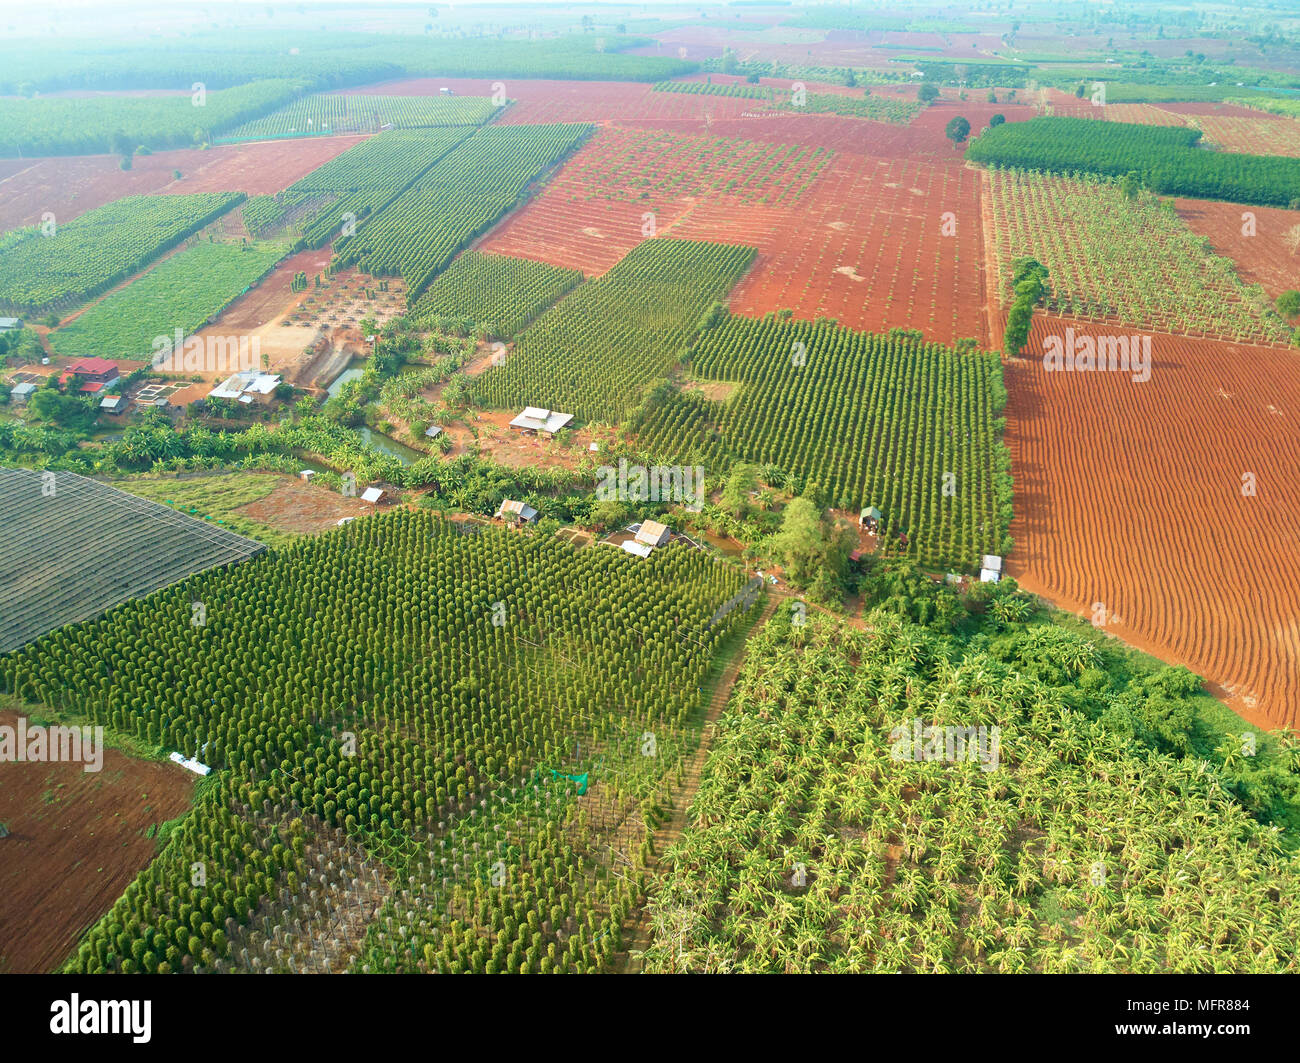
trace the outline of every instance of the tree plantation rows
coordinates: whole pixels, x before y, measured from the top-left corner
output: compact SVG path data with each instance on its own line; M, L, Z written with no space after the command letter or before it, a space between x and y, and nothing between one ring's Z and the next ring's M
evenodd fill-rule
M281 137L317 133L378 133L386 126L401 128L480 125L492 117L498 108L487 98L464 96L450 97L314 94L299 99L285 107L232 128L221 141Z
M1197 147L1201 130L1168 126L1160 127L1068 117L1043 117L997 125L970 143L966 159L1003 167L1059 173L1091 172L1116 177L1136 171L1143 184L1158 194L1227 200L1239 203L1286 206L1300 196L1300 159L1225 152L1211 152Z
M655 799L688 738L713 650L740 613L710 628L707 620L741 587L742 575L696 551L673 547L644 562L613 550L574 550L552 538L496 529L467 534L427 513L403 511L361 521L236 567L201 575L86 623L64 628L0 660L0 686L29 700L67 708L149 745L197 757L220 772L162 853L87 937L69 967L75 970L179 970L231 961L226 944L257 913L303 902L305 825L318 820L362 841L409 890L445 901L457 927L440 937L428 926L422 943L470 969L587 969L606 955L578 926L598 924L608 935L640 891L601 843L617 840L630 869L641 865ZM375 931L369 962L406 970L425 958L400 937ZM488 905L489 885L514 903ZM596 796L576 803L579 788Z
M1238 277L1232 259L1215 255L1206 239L1193 234L1174 211L1162 207L1158 198L1142 191L1129 195L1114 181L1088 173L1066 176L1005 169L991 174L984 185L990 208L993 249L1004 275L1009 278L1013 260L1029 254L1049 269L1050 289L1046 307L1072 317L1091 317L1163 332L1188 332L1240 342L1286 342L1290 332L1262 290L1247 288Z
M0 307L26 313L56 310L97 296L140 269L230 209L244 198L242 193L205 193L188 195L130 196L96 209L60 226L49 236L38 230L0 252Z
M574 35L540 40L471 39L460 37L413 39L410 35L332 31L279 30L263 27L254 35L240 30L214 31L127 46L88 40L70 40L62 46L11 50L0 73L0 95L66 90L187 89L197 80L216 90L262 79L285 78L306 81L320 89L339 88L408 77L433 76L483 78L486 84L497 77L655 82L695 71L697 65L674 58L623 54L620 50L651 42L642 37Z
M970 351L964 353L906 335L861 333L826 322L781 321L771 314L760 321L729 314L704 331L690 353L691 372L701 377L738 385L727 401L710 403L690 396L651 403L635 427L639 444L653 454L668 456L679 439L686 450L705 457L719 447L736 459L776 465L802 480L816 480L833 505L855 511L868 505L881 509L889 533L906 532L906 552L928 564L973 567L984 553L1001 554L1011 517L1010 465L1000 440L1005 393L996 356Z
M234 88L193 94L187 91L173 95L144 97L105 97L72 99L0 100L0 156L64 155L110 153L129 155L141 146L154 150L195 146L209 142L218 134L282 106L304 90L304 83L278 79L255 82Z
M868 634L815 617L797 628L778 615L753 643L713 743L688 829L669 855L669 870L650 905L655 937L645 967L656 972L1295 972L1300 926L1295 862L1272 829L1252 818L1235 795L1234 773L1195 756L1156 751L1123 728L1143 715L1142 703L1173 705L1186 686L1173 668L1122 694L1113 691L1095 645L1048 625L1026 628L1006 621L996 642L971 649L882 609L870 614ZM986 728L983 748L925 735L916 743L916 727Z
M467 251L455 259L429 286L411 308L409 316L421 327L444 329L463 335L481 332L496 338L509 338L583 280L582 273L521 258Z
M187 337L218 314L260 280L284 257L287 247L277 243L236 244L228 242L199 240L86 310L68 324L50 333L50 341L56 352L72 357L91 350L100 357L150 358L155 353L151 343L158 336L172 337L178 327Z
M706 242L657 238L643 241L602 277L585 282L534 322L517 340L516 348L503 367L491 369L477 379L476 390L482 401L491 406L537 405L572 413L580 419L617 423L636 404L641 389L666 376L682 356L705 316L711 314L752 261L754 249Z
M355 263L371 275L401 275L406 281L410 298L417 298L432 279L461 249L514 206L527 186L571 152L589 135L591 127L583 123L530 126L491 126L480 129L417 178L414 184L356 232L335 242L336 261L346 265Z
M389 131L362 142L308 174L279 194L252 199L242 214L250 232L260 236L291 222L290 229L300 245L318 248L340 236L345 227L352 228L400 195L410 184L471 134L469 127Z

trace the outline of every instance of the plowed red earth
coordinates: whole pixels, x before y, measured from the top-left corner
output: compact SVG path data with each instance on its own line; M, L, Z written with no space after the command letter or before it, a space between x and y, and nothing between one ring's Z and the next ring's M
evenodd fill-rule
M84 931L103 915L157 851L157 842L144 836L147 829L180 814L190 804L195 777L178 766L134 759L112 749L104 751L102 771L86 773L80 763L6 763L0 773L0 821L8 825L10 836L0 840L0 973L38 973L52 970L70 955ZM16 727L17 713L0 711L0 725Z
M1209 240L1215 253L1233 259L1238 273L1246 283L1259 283L1273 299L1283 290L1300 287L1300 211L1191 199L1177 199L1175 203L1178 214L1193 231ZM1288 244L1288 234L1295 230L1295 251ZM1254 217L1252 235L1247 215Z
M271 141L211 148L167 151L134 158L131 171L120 170L118 156L103 155L48 158L28 161L7 176L0 170L0 231L41 222L44 212L51 212L60 224L122 197L135 194L240 191L253 195L277 192L365 138L349 136L290 141ZM183 173L180 182L173 178L174 169Z
M751 316L790 307L798 318L832 317L854 329L881 330L897 327L920 329L928 339L948 343L967 336L986 344L979 174L968 168L846 154L837 157L795 210L778 212L728 211L720 204L699 206L672 231L682 238L743 241L760 249L754 267L732 292L731 309ZM953 235L944 235L944 213L952 213Z
M1231 708L1259 726L1297 725L1300 693L1300 366L1294 352L1153 334L1151 379L1141 384L1118 372L1047 372L1042 365L1043 340L1073 323L1077 335L1118 333L1092 324L1039 317L1034 323L1025 357L1007 363L1007 433L1016 484L1015 548L1007 570L1027 588L1067 608L1092 615L1099 603L1111 632L1171 662L1183 663L1212 683ZM1243 495L1243 477L1253 473L1257 494Z

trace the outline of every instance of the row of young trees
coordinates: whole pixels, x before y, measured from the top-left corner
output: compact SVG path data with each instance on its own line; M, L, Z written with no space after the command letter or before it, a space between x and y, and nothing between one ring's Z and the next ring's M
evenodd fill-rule
M1059 173L1087 172L1117 177L1136 171L1144 185L1158 194L1227 200L1238 203L1286 206L1300 198L1300 158L1203 151L1197 147L1201 130L1171 126L1161 127L1069 117L1039 117L1028 121L1002 124L977 138L966 151L968 160L1003 167Z
M624 811L658 792L700 705L712 652L741 613L710 627L709 618L741 586L740 574L697 551L671 547L644 561L611 549L575 551L553 538L495 529L468 535L427 513L402 511L362 521L226 570L209 572L80 625L64 628L0 660L0 688L26 700L67 709L149 745L198 757L220 773L194 814L87 940L72 965L76 970L181 968L221 958L231 927L299 884L301 819L312 816L371 842L407 871L411 852L431 883L447 875L433 846L457 823L476 821L533 777L550 789L553 769L624 794L610 803ZM484 862L485 878L501 858L500 886L519 873L521 862L587 861L580 872L555 867L564 910L578 920L608 916L612 874L585 896L600 825L569 822L567 802L558 801L538 821L565 824L565 846L535 849L540 834L520 836L520 846ZM645 824L630 835L639 853ZM619 779L635 769L640 782Z

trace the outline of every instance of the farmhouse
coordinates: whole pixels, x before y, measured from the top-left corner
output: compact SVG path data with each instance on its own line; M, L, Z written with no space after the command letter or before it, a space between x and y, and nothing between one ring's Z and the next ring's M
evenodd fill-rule
M9 331L23 328L23 322L21 318L13 317L0 317L0 331Z
M881 510L873 506L864 507L860 512L860 526L871 532L877 532L882 516Z
M381 488L375 487L370 487L363 491L360 497L361 501L372 504L378 504L384 497L384 492Z
M120 374L116 363L102 358L93 357L80 360L69 366L60 376L60 383L65 384L74 376L82 378L83 382L79 390L83 393L97 393L118 383Z
M442 433L443 429L440 426L432 425L425 430L424 434L425 438L433 439L438 437Z
M1002 569L1002 557L995 555L983 555L980 578L981 582L995 583L999 582Z
M672 537L671 530L664 524L651 520L646 520L637 525L631 525L627 530L633 532L633 538L621 542L621 548L626 552L643 558L647 557L657 548L669 542Z
M511 421L509 426L527 433L538 433L553 435L573 421L573 415L535 407L527 407Z
M99 408L107 413L115 415L119 415L123 413L127 410L129 403L129 399L124 395L108 395L103 398L99 404Z
M504 500L496 512L494 517L511 522L532 522L538 517L538 511L522 502L511 500Z
M11 391L11 401L17 405L25 405L37 389L37 385L30 382L26 382L15 385Z
M257 371L248 371L234 374L208 393L208 397L213 398L232 400L245 404L259 403L268 405L276 388L281 382L281 376Z

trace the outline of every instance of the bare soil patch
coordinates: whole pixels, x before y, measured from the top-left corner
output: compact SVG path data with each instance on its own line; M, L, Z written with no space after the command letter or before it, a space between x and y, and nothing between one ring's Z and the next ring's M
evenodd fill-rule
M80 763L6 763L0 773L0 821L7 825L11 835L0 840L0 973L39 973L54 970L70 955L83 933L106 912L157 851L157 844L143 832L182 813L190 804L196 777L176 765L135 759L108 748L100 772L85 773ZM16 726L19 712L0 710L0 725Z

